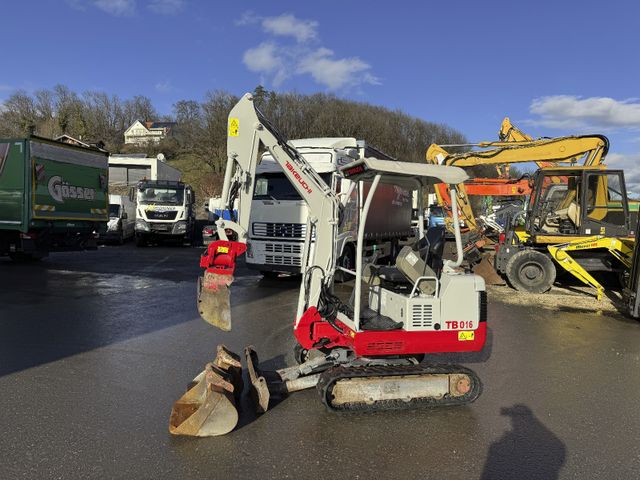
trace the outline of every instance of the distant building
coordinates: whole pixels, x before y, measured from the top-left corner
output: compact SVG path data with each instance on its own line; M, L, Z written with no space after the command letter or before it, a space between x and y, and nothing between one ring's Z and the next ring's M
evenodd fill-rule
M160 154L155 158L147 158L145 154L111 154L108 161L109 167L109 184L111 193L119 193L113 188L127 188L135 186L139 181L144 179L151 180L180 180L181 176L181 172L177 169L167 164L164 160L164 155Z
M162 139L170 135L172 130L176 124L175 122L143 122L136 120L124 133L125 144L144 145L151 143L157 143Z
M67 134L63 134L55 138L55 140L64 143L70 144L87 148L96 148L102 150L104 150L105 145L102 141L86 143Z

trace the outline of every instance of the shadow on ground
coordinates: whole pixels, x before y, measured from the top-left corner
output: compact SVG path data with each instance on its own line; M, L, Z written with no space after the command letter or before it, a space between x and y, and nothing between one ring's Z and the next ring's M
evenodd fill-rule
M559 474L567 455L566 448L563 442L536 417L528 406L517 404L510 407L501 409L501 414L509 417L511 421L511 429L504 433L502 437L491 444L481 477L482 480L517 479L528 479L553 480L559 478Z

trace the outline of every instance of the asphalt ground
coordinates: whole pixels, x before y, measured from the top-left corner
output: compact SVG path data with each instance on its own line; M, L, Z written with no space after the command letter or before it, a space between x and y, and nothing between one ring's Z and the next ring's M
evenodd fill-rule
M640 478L640 374L640 325L615 312L596 313L583 308L555 310L543 304L514 304L501 301L502 294L489 293L489 341L481 354L432 356L425 361L464 363L476 371L484 382L484 394L470 406L352 416L328 413L313 390L295 393L258 418L250 413L246 396L239 428L226 436L201 439L172 437L168 432L169 411L188 383L214 355L216 344L223 342L240 353L245 344L255 344L264 369L292 363L293 337L291 331L299 280L295 278L267 280L241 266L233 287L233 332L223 334L198 318L195 296L199 249L182 247L137 248L128 243L123 247L105 246L94 252L54 254L37 264L19 265L0 258L0 479L39 478L335 478L471 479Z

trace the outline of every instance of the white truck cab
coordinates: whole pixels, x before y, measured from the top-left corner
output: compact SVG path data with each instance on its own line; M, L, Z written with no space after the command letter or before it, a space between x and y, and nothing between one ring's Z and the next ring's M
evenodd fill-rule
M135 229L136 241L137 246L143 246L152 241L172 240L192 242L194 237L196 219L195 214L195 194L190 185L178 181L156 180L143 180L137 184L137 213Z
M308 211L307 206L268 151L263 156L256 170L256 181L250 216L251 220L247 243L246 264L248 268L260 271L264 276L274 277L283 272L296 274L301 273L303 249ZM355 243L357 238L359 198L351 182L338 174L338 168L363 157L391 158L369 146L364 141L348 138L316 138L292 140L290 142L331 188L339 194L350 197L348 201L344 198L345 207L338 237L339 265L348 269L355 268ZM391 254L398 240L407 238L413 234L411 226L411 193L398 188L392 189L377 196L385 204L380 208L374 209L367 223L368 235L367 248L375 250L381 255ZM359 191L365 194L366 188ZM393 223L388 218L395 218Z

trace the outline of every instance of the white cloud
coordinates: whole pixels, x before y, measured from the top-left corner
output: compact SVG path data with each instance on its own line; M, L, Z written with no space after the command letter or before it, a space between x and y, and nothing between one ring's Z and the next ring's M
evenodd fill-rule
M289 36L294 38L299 42L305 42L315 39L317 35L318 22L311 20L305 20L299 19L291 14L284 14L276 17L267 17L262 20L262 28L267 33L278 36Z
M184 8L185 4L185 0L151 0L149 4L148 3L148 8L155 13L160 14L167 15L171 15L175 14L179 12Z
M243 61L246 67L251 71L270 76L274 85L278 86L288 77L287 70L285 67L286 61L283 55L279 52L276 44L268 42L263 42L259 46L246 50L243 56Z
M167 81L163 81L156 83L154 87L157 92L162 93L168 93L174 90L173 86L169 80L165 80Z
M309 75L314 81L330 90L348 89L366 84L379 85L381 81L371 73L371 65L357 57L337 57L333 51L318 45L319 41L318 30L319 25L317 21L299 19L291 14L269 17L261 17L248 10L234 23L238 26L259 25L268 36L289 38L295 41L281 43L271 39L245 51L243 57L243 62L249 70L261 74L261 83L271 82L276 87L282 84L286 79L296 75Z
M605 163L612 168L624 170L626 186L628 193L636 196L640 196L640 153L623 154L619 153L609 153L605 159Z
M539 115L539 119L534 119L531 123L553 128L567 129L592 128L600 130L631 129L640 128L640 101L636 99L616 100L609 97L592 97L584 98L577 96L563 95L541 97L534 99L529 108L531 114Z
M253 11L249 10L242 13L241 18L234 22L236 26L244 26L256 24L260 21L260 17Z
M315 81L333 90L365 83L376 85L380 84L379 80L370 73L371 66L357 57L349 58L334 58L334 52L326 48L319 48L308 55L300 61L298 68L299 73L307 73L311 75Z
M132 16L135 12L136 4L136 0L94 0L93 3L96 7L110 14L117 16Z

